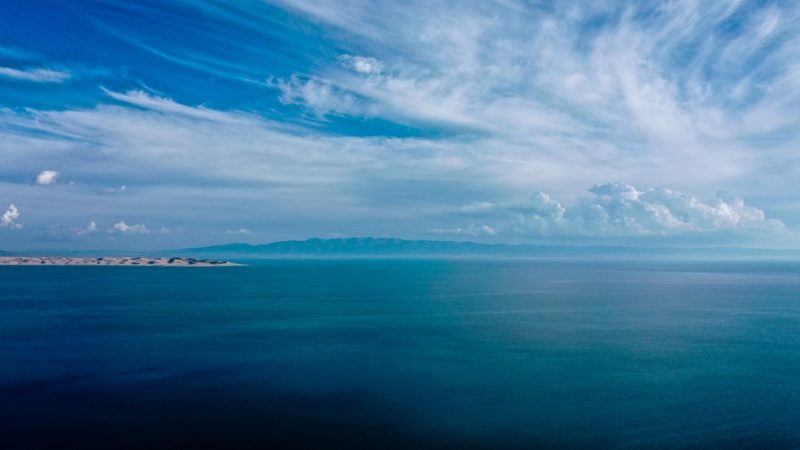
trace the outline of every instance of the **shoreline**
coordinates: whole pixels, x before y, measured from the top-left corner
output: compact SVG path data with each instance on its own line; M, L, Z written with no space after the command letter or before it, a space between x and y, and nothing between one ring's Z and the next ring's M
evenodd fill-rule
M211 259L204 259L177 257L159 257L155 258L137 257L38 257L16 256L0 256L0 266L132 266L155 267L223 267L242 266L242 264L233 263L228 261Z

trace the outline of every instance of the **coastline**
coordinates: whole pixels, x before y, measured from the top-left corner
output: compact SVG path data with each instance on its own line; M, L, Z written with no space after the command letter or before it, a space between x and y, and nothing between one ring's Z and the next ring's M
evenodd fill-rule
M133 266L156 267L222 267L241 266L243 265L222 260L173 257L159 257L155 258L137 257L38 257L16 256L0 256L0 266Z

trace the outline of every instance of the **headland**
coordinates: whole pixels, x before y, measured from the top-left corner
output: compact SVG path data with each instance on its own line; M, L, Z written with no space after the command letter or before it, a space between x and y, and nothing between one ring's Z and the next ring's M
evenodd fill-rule
M23 256L6 256L0 258L0 265L37 266L53 265L68 266L139 266L162 267L215 267L240 266L241 264L233 263L228 261L212 259L204 259L177 257L158 257L154 258L142 257L58 257Z

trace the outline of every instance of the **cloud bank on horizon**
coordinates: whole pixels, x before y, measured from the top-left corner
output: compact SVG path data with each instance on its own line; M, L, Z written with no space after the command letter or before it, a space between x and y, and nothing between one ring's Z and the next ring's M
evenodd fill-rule
M199 245L230 240L232 234L255 242L316 236L474 237L486 241L663 242L667 240L797 246L800 206L795 186L800 170L800 64L800 4L775 1L592 2L588 4L555 4L517 1L429 2L242 0L233 2L147 1L57 2L11 0L5 4L0 30L0 201L13 205L3 214L0 248ZM18 207L25 212L25 227L20 227Z
M743 199L721 192L711 201L704 202L692 196L661 188L648 188L640 189L624 183L616 182L593 186L589 191L594 194L594 198L584 198L567 208L543 192L534 193L528 200L505 203L480 202L463 206L460 211L466 216L478 221L465 226L449 230L434 230L442 234L540 236L675 236L699 233L731 232L737 234L754 232L769 233L785 231L785 225L779 220L767 218L763 210L745 204Z

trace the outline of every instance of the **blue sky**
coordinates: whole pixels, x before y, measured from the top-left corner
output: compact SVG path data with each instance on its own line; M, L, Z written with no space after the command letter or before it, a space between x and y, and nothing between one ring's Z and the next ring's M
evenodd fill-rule
M800 3L776 1L541 2L508 0L463 2L304 1L70 1L6 0L0 8L0 249L103 248L166 248L235 241L258 242L312 237L369 236L509 242L656 245L732 245L798 247L800 151Z

